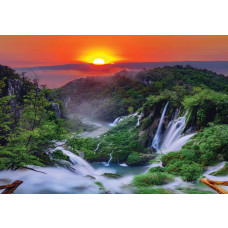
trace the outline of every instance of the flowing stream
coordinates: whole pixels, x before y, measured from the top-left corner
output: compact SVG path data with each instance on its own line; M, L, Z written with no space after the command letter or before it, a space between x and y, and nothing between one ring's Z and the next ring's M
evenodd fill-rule
M143 172L148 168L144 167L129 167L125 165L121 166L120 165L110 164L107 166L103 163L95 163L91 165L83 159L59 145L56 149L62 150L70 159L72 163L71 166L73 169L69 170L65 168L59 166L55 167L43 167L29 166L32 168L40 172L37 172L26 169L22 169L14 171L9 170L5 171L1 171L0 176L0 185L11 183L16 180L22 180L23 184L18 188L16 189L15 193L47 193L53 193L88 194L103 193L95 183L96 181L101 182L106 190L111 193L133 193L133 189L129 186L134 176ZM101 174L108 173L117 173L117 172L123 176L117 179L111 178L107 178ZM111 160L111 154L110 157Z

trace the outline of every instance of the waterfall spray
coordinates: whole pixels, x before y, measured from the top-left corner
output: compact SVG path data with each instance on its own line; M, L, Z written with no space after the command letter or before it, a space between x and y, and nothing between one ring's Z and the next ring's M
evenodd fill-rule
M159 150L163 153L166 153L172 151L176 151L180 150L185 143L195 134L182 135L184 129L186 125L186 121L187 111L184 116L180 117L177 117L177 115L174 115L174 119L175 117L176 119L170 121L164 135L161 146Z
M169 100L166 104L162 113L162 115L160 119L158 127L155 135L153 139L151 147L152 147L157 151L159 150L160 142L162 135L162 126L165 116L166 111L169 103Z

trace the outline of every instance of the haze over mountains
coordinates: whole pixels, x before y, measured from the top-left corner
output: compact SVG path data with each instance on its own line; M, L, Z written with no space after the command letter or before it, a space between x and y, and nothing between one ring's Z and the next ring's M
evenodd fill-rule
M27 76L32 77L38 76L41 84L46 84L50 88L57 88L62 86L68 82L81 77L94 76L106 76L111 75L117 72L122 70L137 71L146 68L146 69L167 66L184 65L182 66L190 65L196 68L203 69L207 69L217 73L222 74L226 76L228 75L228 61L180 61L178 62L129 62L123 63L107 64L99 66L91 64L86 63L74 64L54 65L48 66L37 66L31 67L15 68L17 72L27 72Z

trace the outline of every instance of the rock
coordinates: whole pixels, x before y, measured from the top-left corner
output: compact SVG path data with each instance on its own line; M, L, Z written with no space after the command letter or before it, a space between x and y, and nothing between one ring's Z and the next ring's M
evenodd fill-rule
M122 177L122 175L115 173L105 173L101 175L109 178L117 178Z
M86 175L85 177L87 177L91 179L96 179L96 178L90 175Z

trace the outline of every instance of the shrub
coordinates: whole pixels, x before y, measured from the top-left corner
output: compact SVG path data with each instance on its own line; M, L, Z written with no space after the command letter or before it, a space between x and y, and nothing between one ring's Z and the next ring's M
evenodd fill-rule
M127 159L126 164L130 166L135 166L145 164L147 162L147 158L145 156L141 155L138 154L140 153L134 152L133 153L129 155Z
M164 168L159 166L155 167L150 168L148 172L152 173L155 172L164 172Z
M173 180L173 176L164 172L154 172L152 173L148 172L148 173L135 176L133 180L133 185L137 186L138 187L146 187L156 185L161 185L169 182Z
M188 161L184 161L178 160L176 159L171 162L165 167L165 171L168 173L178 176L182 177L183 180L188 181L194 181L198 179L201 175L203 171L203 169L196 163Z
M58 159L63 160L70 161L70 160L69 156L65 155L62 151L63 150L55 150L53 153L53 157L54 159Z

